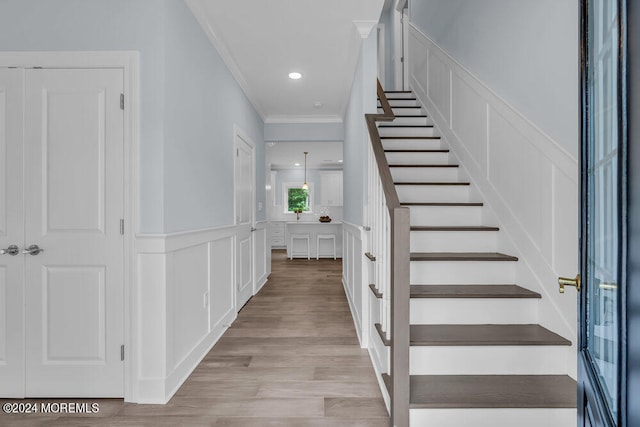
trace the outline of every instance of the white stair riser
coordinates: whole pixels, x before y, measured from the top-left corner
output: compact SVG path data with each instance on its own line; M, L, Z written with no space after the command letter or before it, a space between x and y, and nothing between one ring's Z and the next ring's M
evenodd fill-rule
M459 172L459 168L455 167L405 167L397 168L391 167L391 173L395 182L435 182L440 181L454 182L458 180Z
M430 226L449 225L474 226L482 224L482 206L410 206L410 222L412 226Z
M568 352L571 347L567 346L411 346L410 351L410 375L564 375L567 371Z
M378 129L380 137L399 136L409 136L422 137L437 136L435 132L433 127L413 127L409 126L407 127L379 127Z
M429 409L410 409L410 427L417 427L434 426L441 427L465 427L469 426L482 427L565 427L577 425L577 412L575 408L469 408Z
M412 231L410 237L410 244L411 252L495 252L497 249L497 236L498 232L494 231Z
M448 152L386 152L386 156L388 164L396 164L404 165L402 164L410 165L449 164L450 157ZM397 149L399 148L391 147L391 149Z
M514 283L515 277L515 262L507 261L410 261L410 284L471 284L494 283Z
M392 106L392 112L396 115L424 115L425 113L422 109L421 107L409 108L393 108ZM377 113L382 114L384 113L384 110L380 107L378 107Z
M383 148L386 150L392 149L399 150L437 150L442 149L442 143L440 139L424 139L420 140L414 139L394 139L391 138L382 140Z
M414 99L388 99L389 104L392 108L395 107L418 106L419 106L418 102ZM381 103L379 101L378 103L378 107L381 107Z
M410 324L537 324L539 319L538 314L538 299L522 298L412 298L410 302Z
M384 127L389 123L395 125L412 125L416 126L429 125L433 125L433 121L429 117L425 117L420 115L421 116L409 117L400 117L396 116L396 118L391 122L378 122L379 127ZM403 114L402 116L407 116Z
M388 93L390 92L385 92L385 96L388 98L416 98L415 94L414 93L409 91L410 92L394 92Z
M396 191L401 202L427 202L431 201L444 202L465 202L469 200L469 185L396 185Z

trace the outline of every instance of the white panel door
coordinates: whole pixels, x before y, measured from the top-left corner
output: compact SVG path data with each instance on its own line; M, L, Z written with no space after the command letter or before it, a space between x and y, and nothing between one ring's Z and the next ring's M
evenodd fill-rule
M6 252L0 256L0 397L24 397L24 326L23 322L24 312L24 256L16 253L24 238L22 177L23 153L22 133L23 123L22 101L23 71L18 69L0 69L0 248ZM6 250L13 245L13 251Z
M123 71L118 69L94 69L88 70L66 69L30 69L25 71L25 170L24 177L26 214L24 246L37 245L45 251L35 255L24 255L26 266L26 395L30 397L123 397L123 363L120 356L123 337L123 237L120 232L120 221L123 215L123 112L120 107L120 95L123 90Z
M253 238L252 234L254 222L254 151L252 145L239 135L235 135L236 154L235 167L235 205L236 224L238 228L237 234L236 283L236 311L240 310L253 295L254 291L253 264Z

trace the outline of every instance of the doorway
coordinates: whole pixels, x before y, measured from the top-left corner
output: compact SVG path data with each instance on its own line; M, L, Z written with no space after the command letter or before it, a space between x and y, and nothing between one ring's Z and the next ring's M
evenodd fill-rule
M7 319L0 328L0 394L4 397L120 397L125 396L124 361L124 326L125 240L123 227L125 216L124 164L125 133L123 99L125 77L123 69L87 68L50 69L46 68L1 68L0 73L0 161L6 173L0 178L0 246L4 253L0 257L0 318Z
M242 132L236 129L234 133L235 157L235 222L237 227L236 246L236 257L237 261L236 272L236 313L240 310L254 294L255 290L254 277L254 243L253 234L255 230L255 151L253 142Z
M637 119L640 102L639 71L640 48L635 42L640 34L640 9L637 2L612 0L582 0L581 5L582 97L581 206L581 268L577 283L581 282L578 372L578 426L636 426L640 421L640 408L635 404L640 396L638 373L640 366L640 348L636 342L640 323L640 293L638 289L640 190L638 138L640 134Z

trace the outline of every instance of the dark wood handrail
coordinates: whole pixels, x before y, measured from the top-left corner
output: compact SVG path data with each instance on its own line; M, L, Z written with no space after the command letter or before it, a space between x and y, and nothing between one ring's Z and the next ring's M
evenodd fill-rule
M409 427L409 407L410 397L409 384L410 380L409 363L409 329L410 287L409 283L410 259L410 221L409 208L400 204L399 200L377 127L375 122L395 120L395 116L379 81L377 81L377 93L383 110L383 114L365 114L366 122L390 217L391 240L390 257L391 278L390 283L390 320L391 328L390 351L390 366L391 388L390 393L391 405L391 425L398 427Z
M384 112L381 114L365 114L365 117L372 146L379 172L386 201L390 214L393 209L400 206L399 200L387 160L384 151L376 123L379 121L393 121L395 116L379 81L377 83L377 94L382 106Z

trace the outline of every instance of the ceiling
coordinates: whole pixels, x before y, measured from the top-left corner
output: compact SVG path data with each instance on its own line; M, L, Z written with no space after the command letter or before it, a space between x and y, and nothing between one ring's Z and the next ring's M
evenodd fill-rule
M360 33L367 33L378 21L385 0L238 0L186 0L197 19L258 112L266 122L324 122L341 121L346 108L362 39ZM301 80L290 80L288 74L294 70L303 74ZM313 105L320 102L320 108Z

